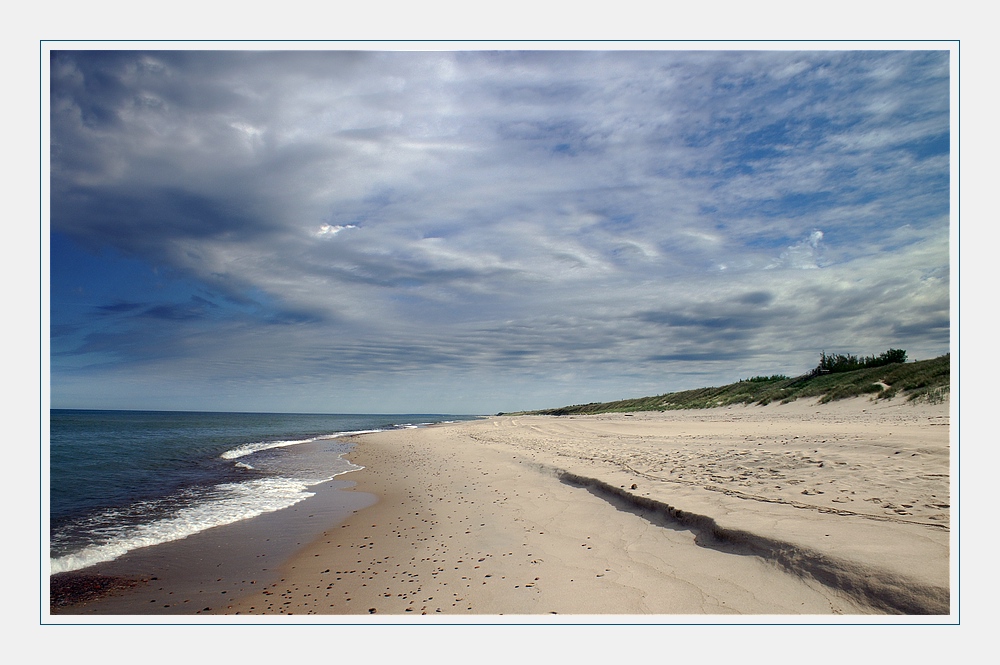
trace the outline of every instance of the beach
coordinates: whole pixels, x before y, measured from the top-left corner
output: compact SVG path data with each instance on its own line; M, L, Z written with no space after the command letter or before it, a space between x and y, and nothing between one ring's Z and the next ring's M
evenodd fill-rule
M211 580L194 580L191 573L176 575L187 587L156 574L151 552L136 551L128 567L120 561L94 571L137 579L135 586L59 610L66 614L351 615L402 616L607 615L948 615L951 608L951 460L949 403L924 404L856 398L825 404L803 399L789 404L587 416L494 416L478 420L358 435L347 458L364 469L345 474L293 508L169 544L175 552L159 561L183 559L207 543L223 541L246 556ZM268 539L289 541L291 524L300 525L277 564L262 564L254 549ZM344 495L355 497L344 511Z

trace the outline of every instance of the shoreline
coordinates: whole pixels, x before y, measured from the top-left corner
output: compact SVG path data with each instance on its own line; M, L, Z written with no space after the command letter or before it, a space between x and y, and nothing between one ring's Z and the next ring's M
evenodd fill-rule
M347 459L366 468L348 474L353 488L335 490L341 495L377 495L377 501L325 526L321 535L291 554L265 586L249 586L205 614L254 615L496 616L501 615L825 615L949 614L949 405L878 404L862 399L822 405L812 403L593 416L507 416L358 436ZM107 614L116 603L109 598L93 602L86 613Z
M316 494L292 506L246 520L205 530L184 538L133 550L114 560L49 577L51 616L99 615L160 616L204 614L212 610L228 611L235 599L252 592L257 585L264 585L279 579L281 567L331 522L338 522L374 503L378 498L365 492L344 490L354 487L350 472L311 488Z

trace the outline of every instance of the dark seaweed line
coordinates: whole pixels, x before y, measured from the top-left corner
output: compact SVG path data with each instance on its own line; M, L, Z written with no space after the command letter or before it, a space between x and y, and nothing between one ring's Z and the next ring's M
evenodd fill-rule
M586 489L620 509L637 515L657 525L690 530L695 534L695 542L700 546L732 554L758 556L798 576L810 578L863 604L883 612L908 615L936 615L949 613L950 599L949 589L920 584L900 576L825 555L816 551L742 530L720 527L713 518L684 511L659 501L636 495L602 481L559 470L557 474L561 482Z

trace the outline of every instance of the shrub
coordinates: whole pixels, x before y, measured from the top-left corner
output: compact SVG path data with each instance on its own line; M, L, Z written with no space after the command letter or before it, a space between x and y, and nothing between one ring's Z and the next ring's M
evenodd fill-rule
M877 356L868 356L863 358L853 355L835 354L827 355L825 351L821 352L820 364L812 371L813 375L844 372L866 368L879 367L896 363L905 363L907 355L904 349L890 349Z
M770 382L782 380L786 380L790 377L782 374L776 374L768 376L756 376L740 380L740 383L755 383Z

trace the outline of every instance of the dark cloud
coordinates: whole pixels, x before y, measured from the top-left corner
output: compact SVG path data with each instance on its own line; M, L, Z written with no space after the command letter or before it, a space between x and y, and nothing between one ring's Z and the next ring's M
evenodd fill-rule
M751 305L767 306L775 299L773 294L765 291L755 291L738 296L735 300L739 303Z
M734 351L722 352L713 351L707 352L697 352L653 355L648 358L649 362L664 363L678 362L689 363L696 363L715 362L739 359L745 355L743 352Z
M205 318L208 308L202 303L195 303L193 304L178 305L172 304L163 304L154 306L147 309L142 312L142 316L154 319L159 319L171 321L179 321Z
M102 305L98 306L98 308L102 313L115 314L134 311L145 307L145 305L138 303L114 303L116 304Z

